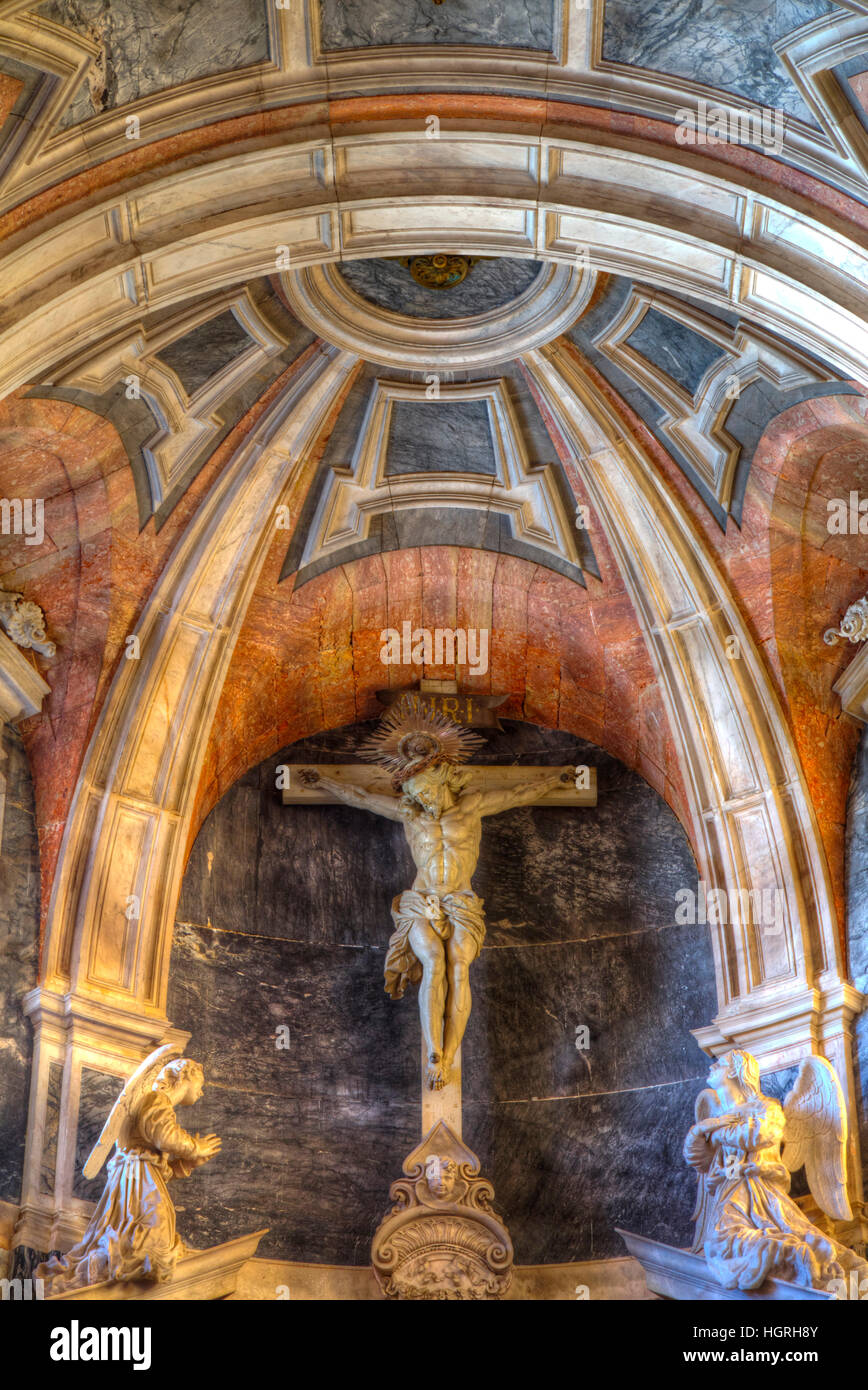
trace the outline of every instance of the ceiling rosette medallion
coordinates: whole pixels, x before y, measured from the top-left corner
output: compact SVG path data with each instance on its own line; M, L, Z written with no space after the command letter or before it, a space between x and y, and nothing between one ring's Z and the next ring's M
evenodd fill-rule
M400 264L406 268L415 282L424 288L444 289L451 288L465 280L470 271L480 258L444 253L427 256L401 257L397 258Z

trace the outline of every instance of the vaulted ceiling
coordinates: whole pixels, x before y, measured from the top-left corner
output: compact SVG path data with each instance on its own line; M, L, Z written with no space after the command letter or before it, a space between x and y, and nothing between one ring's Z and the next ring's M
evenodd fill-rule
M769 798L793 842L793 879L813 863L813 908L827 949L842 920L844 804L857 731L831 689L847 658L821 637L868 585L866 538L829 536L825 500L864 485L868 474L868 4L804 0L673 0L662 8L629 0L290 0L51 0L36 7L0 0L0 494L46 499L45 541L3 536L0 583L42 604L58 655L40 663L52 693L25 731L37 786L45 910L65 911L54 878L75 840L70 813L95 790L110 794L108 745L149 702L168 626L177 621L221 636L212 668L199 652L177 679L209 683L201 708L180 693L157 740L197 725L172 806L187 845L211 804L246 769L296 737L376 713L376 688L420 674L379 664L379 630L404 621L492 628L492 669L469 682L510 695L504 712L590 737L647 777L683 819L702 865L720 864L708 826L742 794ZM459 262L460 284L436 289L415 280L409 260L433 255ZM695 128L701 108L737 138L704 140ZM131 634L154 659L134 678L124 657ZM744 778L735 771L736 720L745 724ZM714 645L737 635L741 666ZM51 960L63 974L72 925Z

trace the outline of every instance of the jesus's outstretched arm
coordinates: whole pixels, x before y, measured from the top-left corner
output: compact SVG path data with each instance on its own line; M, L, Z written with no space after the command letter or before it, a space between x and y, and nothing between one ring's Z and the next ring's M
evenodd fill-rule
M481 793L479 811L483 817L518 807L536 801L549 790L562 782L573 783L575 775L571 768L559 768L552 771L550 776L504 788L487 790Z
M346 804L362 809L395 821L403 821L407 817L400 798L384 793L349 784L322 773L318 769L306 768L301 772L300 777L304 784L310 786L320 785Z

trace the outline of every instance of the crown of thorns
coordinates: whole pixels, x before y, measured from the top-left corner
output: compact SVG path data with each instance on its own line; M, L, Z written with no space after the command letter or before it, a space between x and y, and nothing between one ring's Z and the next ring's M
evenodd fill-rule
M454 766L466 761L485 742L481 737L405 694L383 718L378 729L358 749L361 758L379 763L392 773L392 784L396 791L410 778L443 762Z

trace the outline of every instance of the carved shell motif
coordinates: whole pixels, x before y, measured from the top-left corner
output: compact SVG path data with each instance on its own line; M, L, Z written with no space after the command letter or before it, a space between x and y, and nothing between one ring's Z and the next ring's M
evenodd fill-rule
M489 1228L454 1213L440 1216L427 1213L395 1230L379 1247L379 1263L392 1269L378 1270L386 1297L413 1300L488 1300L501 1298L508 1288L512 1275L511 1250L499 1241Z

